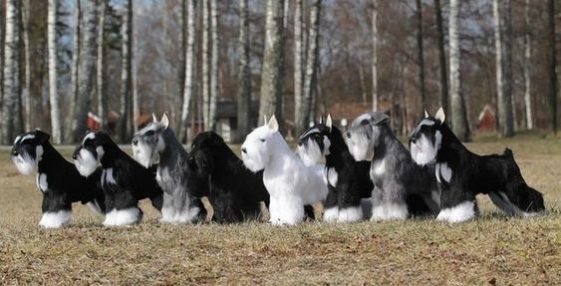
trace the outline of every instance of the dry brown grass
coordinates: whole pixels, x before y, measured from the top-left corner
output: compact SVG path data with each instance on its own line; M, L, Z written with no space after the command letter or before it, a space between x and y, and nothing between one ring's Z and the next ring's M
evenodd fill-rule
M0 152L0 284L128 284L133 285L160 284L299 284L303 282L311 284L484 284L488 283L529 285L542 284L561 284L561 218L558 210L561 172L561 145L559 139L521 136L515 139L496 142L490 138L480 138L478 143L470 144L470 148L479 152L501 152L507 145L513 149L527 181L545 194L548 211L546 215L531 219L506 218L490 205L486 198L481 198L483 216L475 221L452 226L428 220L411 220L402 222L362 223L339 225L308 223L295 227L275 227L265 224L252 223L225 226L212 224L188 226L161 225L157 224L157 215L147 204L143 204L146 215L142 225L108 230L99 226L102 218L94 216L85 206L75 205L75 216L70 227L59 230L43 230L38 228L41 196L36 189L34 178L19 175L9 161L7 152Z

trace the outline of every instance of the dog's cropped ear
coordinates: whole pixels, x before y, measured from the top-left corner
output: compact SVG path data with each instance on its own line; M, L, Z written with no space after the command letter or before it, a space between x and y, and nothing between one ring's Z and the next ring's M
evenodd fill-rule
M331 132L332 128L332 119L331 114L328 114L326 121L326 124L325 124L329 129Z
M270 119L267 125L269 129L270 129L274 132L277 132L279 129L279 125L277 120L274 114Z
M429 118L430 116L430 114L427 110L426 108L424 111L424 118Z
M152 113L152 121L154 122L158 122L158 121L157 117L155 113Z
M389 117L390 118L386 113L378 112L374 112L372 115L372 124L374 125L378 125L385 122L389 121Z
M166 130L169 126L169 119L167 115L167 113L164 113L161 120L160 119L160 123L164 125Z
M435 119L439 120L442 123L446 122L445 121L445 115L444 111L442 107L441 106L435 115Z
M49 134L38 129L36 129L35 132L35 137L37 141L41 144L47 143L50 138L50 136Z

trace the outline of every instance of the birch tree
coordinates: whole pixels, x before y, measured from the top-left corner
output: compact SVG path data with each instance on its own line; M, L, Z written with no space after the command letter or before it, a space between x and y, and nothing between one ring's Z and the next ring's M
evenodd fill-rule
M460 72L460 59L459 26L459 20L460 0L450 0L449 24L450 58L450 83L451 125L453 132L458 136L460 140L467 141L470 137L470 132L467 119L467 114L465 102L462 91Z
M448 87L446 63L446 57L444 35L444 27L442 15L441 2L440 0L434 0L437 31L438 45L438 55L439 61L440 81L439 87L440 95L440 103L442 107L446 112L450 112L448 105Z
M21 9L19 0L6 0L5 37L4 53L5 58L4 63L4 95L2 105L3 110L2 115L2 143L7 145L12 143L13 136L20 131L21 126L17 126L17 118L22 111L18 108L18 102L20 97L19 66L19 48L20 32L18 22L18 16Z
M556 45L555 38L556 40L555 6L555 0L548 0L548 29L549 59L549 97L551 112L551 119L550 123L552 131L556 134L557 130L557 77L556 66L557 68L556 59Z
M3 20L0 20L0 119L2 116L1 117L2 107L2 100L4 97L4 76L3 78L4 70L4 52L5 26L4 28L5 21L2 19L5 19L4 10L4 1L0 0L0 18ZM0 135L0 140L1 138L1 133Z
M378 59L377 55L378 37L377 19L378 11L378 0L372 0L372 107L373 111L378 111L378 78L377 71Z
M196 34L195 25L195 0L187 0L186 10L187 8L187 22L185 66L185 74L183 94L183 100L180 124L179 134L181 142L186 142L187 136L185 129L187 123L190 107L191 99L195 91L194 81L196 68L195 53L195 32Z
M81 46L81 29L82 21L81 0L75 0L76 7L76 11L74 15L75 26L73 36L73 47L71 69L71 83L69 100L68 105L70 106L68 119L66 121L66 126L71 128L65 128L65 142L69 143L73 141L74 133L74 129L77 124L76 115L76 108L74 108L77 102L79 89L78 87L79 81L78 77L79 73L80 56Z
M97 87L97 114L101 120L100 124L103 131L107 128L107 101L105 85L105 39L105 28L107 4L107 0L100 0L99 5L99 13L97 45L97 63L96 67L97 71L96 81Z
M265 44L261 77L260 101L259 114L259 120L262 120L263 116L270 116L275 114L282 128L284 122L282 112L282 104L284 76L284 29L283 25L284 7L284 1L268 0L266 4L266 15Z
M240 27L239 28L239 39L238 46L240 55L238 64L239 68L239 83L240 85L238 93L237 112L238 123L237 128L238 129L236 141L241 143L246 135L251 131L251 109L251 78L250 55L250 30L249 13L248 0L239 0Z
M31 61L30 56L31 54L29 28L30 30L30 18L29 16L31 7L30 6L30 0L24 0L22 3L23 7L22 8L23 19L22 20L25 61L24 63L25 67L24 86L23 93L25 100L24 106L25 112L25 130L32 130L32 124L34 111L32 109L31 84ZM0 6L3 6L3 4L0 0Z
M210 62L209 51L210 37L209 39L210 30L209 1L202 1L202 58L202 95L203 121L205 130L209 130L210 128L209 108L210 102Z
M212 40L210 65L210 88L209 111L209 130L215 130L216 126L216 117L215 119L218 94L218 46L219 42L218 33L218 21L217 0L210 0L211 8L210 6L211 14L211 32Z
M49 0L48 5L48 58L49 80L49 94L50 112L52 132L52 139L55 144L60 144L62 141L61 118L59 100L57 81L58 80L57 67L58 59L57 54L58 46L57 44L58 40L56 28L57 22L57 9L59 5L57 0Z
M302 134L307 125L304 110L303 91L304 73L303 65L304 63L304 35L303 30L304 20L303 16L304 12L303 7L303 0L296 0L295 4L294 27L294 104L295 134Z
M123 19L121 30L122 45L121 64L121 81L120 104L120 138L122 142L126 142L134 129L133 122L136 118L133 118L132 87L132 45L131 41L132 29L132 0L127 0L124 2Z
M493 10L495 41L496 59L497 91L498 96L497 100L498 104L498 118L501 135L509 137L514 135L514 131L512 104L512 72L511 37L510 4L510 0L498 1L500 0L493 0Z
M529 131L533 129L532 105L531 90L531 37L530 8L530 0L525 0L524 13L525 24L524 43L524 91L525 113L525 117L526 127Z
M315 116L315 102L317 79L319 44L319 30L320 22L321 0L314 0L310 12L310 25L308 35L308 46L306 60L306 67L304 85L304 118L305 116L304 129L308 124L308 122L312 121Z
M425 63L424 56L423 37L423 33L422 4L421 0L416 0L417 12L416 10L417 22L417 34L418 62L419 68L418 66L419 87L421 98L421 106L422 106L421 110L423 110L427 107L425 87Z

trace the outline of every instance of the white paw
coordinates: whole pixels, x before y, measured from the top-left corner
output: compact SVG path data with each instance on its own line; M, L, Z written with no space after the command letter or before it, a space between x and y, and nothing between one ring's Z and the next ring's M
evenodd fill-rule
M44 228L58 228L62 227L67 224L70 220L71 216L71 211L61 210L62 211L54 212L45 212L42 217L39 223L40 226Z
M324 212L323 217L323 221L326 222L330 223L335 222L338 220L339 216L339 211L338 207L330 207L332 208L327 208Z
M342 209L339 212L338 221L341 222L354 222L361 221L363 218L363 213L362 208L363 207L360 206L356 207L350 207Z

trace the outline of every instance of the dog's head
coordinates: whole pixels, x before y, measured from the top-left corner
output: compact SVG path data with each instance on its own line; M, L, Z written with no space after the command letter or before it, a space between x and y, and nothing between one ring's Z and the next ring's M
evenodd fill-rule
M374 154L374 148L377 147L381 139L380 136L382 128L388 128L389 117L387 114L379 112L369 112L361 115L354 120L345 134L345 140L349 148L350 152L356 161L372 161Z
M299 137L298 142L297 152L299 156L306 165L313 165L321 163L330 152L329 149L331 145L331 142L329 138L333 128L331 115L328 115L326 121L320 120L320 123L315 124L307 130Z
M278 140L282 138L279 132L279 126L274 114L269 121L264 120L265 124L262 126L257 128L248 134L241 148L242 158L245 166L254 173L264 169L269 163L271 156L271 152L275 152L274 148Z
M28 132L17 136L14 141L13 147L11 151L11 159L20 173L24 175L29 175L37 168L39 161L41 161L44 150L44 144L48 144L50 135L39 130Z
M72 156L77 169L82 176L87 177L93 173L97 168L106 152L106 144L110 144L113 142L108 134L99 130L98 132L88 132L84 137L81 144L77 146Z
M159 159L159 155L166 147L163 135L169 126L169 120L165 112L160 121L153 115L153 121L134 134L132 141L132 149L134 158L142 165L147 168L157 163Z
M189 162L190 166L203 176L208 176L214 173L215 167L216 164L225 163L217 160L216 155L224 154L223 150L227 147L222 137L211 131L201 133L194 138L189 155Z
M443 110L441 107L433 118L426 110L424 118L420 121L411 134L410 139L410 150L413 160L419 165L423 166L434 162L441 146L442 138L442 129L445 125L445 115Z

